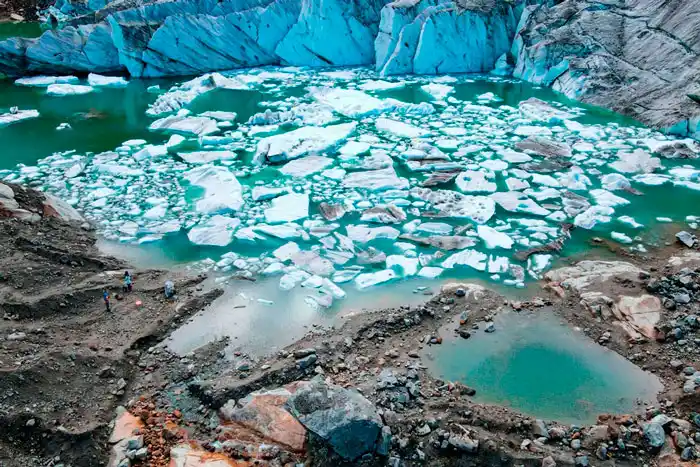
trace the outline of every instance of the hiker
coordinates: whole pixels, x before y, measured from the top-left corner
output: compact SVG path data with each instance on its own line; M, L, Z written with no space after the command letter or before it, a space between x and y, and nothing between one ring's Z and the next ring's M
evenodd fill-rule
M169 280L165 282L164 287L164 294L166 299L170 299L174 297L175 293L175 289L174 284L172 281Z
M125 271L123 279L123 290L125 293L128 292L132 292L133 288L133 282L132 277L129 272L130 271Z
M110 297L109 293L107 289L104 289L103 292L103 299L106 307L106 311L109 312L111 311L110 304Z

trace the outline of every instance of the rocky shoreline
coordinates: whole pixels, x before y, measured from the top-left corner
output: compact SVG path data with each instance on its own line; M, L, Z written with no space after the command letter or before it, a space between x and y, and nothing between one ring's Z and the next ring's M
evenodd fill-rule
M700 255L696 241L648 254L625 256L624 260L579 261L547 273L541 294L523 301L510 300L475 284L450 284L424 304L350 316L341 328L317 329L282 352L259 359L249 358L243 349L228 360L223 351L226 341L216 342L185 356L176 356L160 344L170 331L222 294L202 287L203 277L190 277L166 271L135 271L137 291L113 302L112 313L105 312L100 293L106 287L117 292L124 263L101 256L94 246L95 236L78 216L33 190L1 184L0 233L4 245L0 286L1 329L0 350L0 464L10 466L156 466L349 465L511 465L544 466L628 465L697 466L700 419L700 369L697 365L700 348ZM575 426L527 417L510 409L473 402L474 390L463 384L434 378L423 363L424 354L447 338L464 338L490 328L497 313L552 313L662 380L665 388L654 405L642 406L639 414L601 414L594 426ZM180 296L173 303L162 298L163 280L175 279ZM454 336L444 335L444 329L454 329Z

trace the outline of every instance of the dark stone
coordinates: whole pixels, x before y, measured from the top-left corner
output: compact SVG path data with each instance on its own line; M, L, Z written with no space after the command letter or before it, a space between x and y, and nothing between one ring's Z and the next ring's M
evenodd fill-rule
M316 363L317 359L317 355L316 354L312 354L300 359L296 362L298 368L301 369L306 369Z
M375 452L383 425L374 405L357 391L348 390L336 385L330 385L319 379L314 379L306 386L298 390L286 403L286 408L303 425L311 432L326 442L332 450L343 458L351 461L359 458L366 454Z

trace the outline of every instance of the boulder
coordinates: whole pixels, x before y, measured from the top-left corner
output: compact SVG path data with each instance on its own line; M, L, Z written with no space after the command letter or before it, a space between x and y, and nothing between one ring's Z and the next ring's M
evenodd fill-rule
M635 296L637 297L626 296L622 296L612 308L613 313L617 319L623 322L627 322L633 329L648 339L655 339L657 334L655 327L661 319L662 305L658 297L647 295ZM634 334L630 337L636 337Z
M261 435L275 443L279 444L293 451L300 452L304 450L306 435L306 430L283 406L288 400L299 388L299 384L293 383L282 388L268 391L254 392L238 402L238 407L233 400L222 408L221 415L224 420L237 423Z
M287 400L286 407L304 427L331 447L333 451L346 460L353 461L366 454L374 453L377 448L382 428L382 421L374 405L358 392L350 390L315 379L299 389Z

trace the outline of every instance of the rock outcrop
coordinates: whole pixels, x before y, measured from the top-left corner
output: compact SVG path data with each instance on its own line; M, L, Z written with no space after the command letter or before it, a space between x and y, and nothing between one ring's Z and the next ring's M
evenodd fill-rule
M534 83L551 87L574 99L608 108L634 117L649 125L657 127L672 127L673 131L682 134L696 133L700 119L700 105L687 96L698 91L700 85L697 78L700 73L700 3L688 1L634 0L599 3L582 0L567 0L527 7L521 18L511 52L516 58L515 76Z

